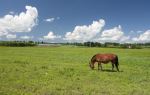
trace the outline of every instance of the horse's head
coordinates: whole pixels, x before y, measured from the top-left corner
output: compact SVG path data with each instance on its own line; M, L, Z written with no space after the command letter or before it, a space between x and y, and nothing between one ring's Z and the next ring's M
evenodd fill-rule
M91 62L89 62L89 65L92 70L94 69L94 64Z

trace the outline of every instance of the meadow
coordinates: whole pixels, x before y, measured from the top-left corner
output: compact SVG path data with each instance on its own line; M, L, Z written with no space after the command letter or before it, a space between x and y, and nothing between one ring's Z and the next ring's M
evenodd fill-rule
M150 49L128 49L106 48L91 48L81 47L63 46L58 47L0 47L0 95L150 95ZM111 72L111 64L107 64L103 66L104 71L97 71L97 63L94 70L89 69L89 61L92 56L97 53L116 53L119 57L119 64L120 72Z

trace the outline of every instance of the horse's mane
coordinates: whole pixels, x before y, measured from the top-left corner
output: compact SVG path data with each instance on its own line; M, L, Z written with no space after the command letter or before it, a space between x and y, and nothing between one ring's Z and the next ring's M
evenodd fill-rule
M91 59L91 61L94 59L97 54L95 54Z

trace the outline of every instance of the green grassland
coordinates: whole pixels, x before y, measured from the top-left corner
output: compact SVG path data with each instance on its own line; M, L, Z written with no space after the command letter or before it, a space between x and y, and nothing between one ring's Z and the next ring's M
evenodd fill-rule
M0 47L0 95L150 95L150 49L127 49L105 48L93 48L61 46L62 47ZM96 63L95 70L91 70L88 65L90 58L96 53L116 53L119 57L119 63L120 63L119 67L121 72L111 72L111 64L107 64L103 66L104 71L98 71Z

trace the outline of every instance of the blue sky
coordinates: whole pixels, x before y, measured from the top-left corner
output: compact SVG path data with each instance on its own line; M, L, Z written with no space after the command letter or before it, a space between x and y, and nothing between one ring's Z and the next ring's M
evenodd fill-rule
M103 42L109 41L113 41L117 42L121 40L125 42L133 41L142 42L146 42L150 41L149 39L150 35L150 11L149 13L150 5L149 7L150 1L148 0L12 0L0 0L0 29L3 33L0 33L0 40L16 40L20 39L45 40L51 42L58 42L75 41L79 42L88 41L99 41L97 42L105 41ZM38 13L30 20L35 20L26 22L18 20L27 26L18 31L18 26L14 27L14 25L9 25L5 26L7 25L2 22L11 23L5 19L5 15L12 15L14 22L16 22L14 19L15 15L19 16L21 12L26 13L27 9L24 7L28 6L32 7L29 10L35 7ZM104 26L100 21L104 20ZM94 24L93 21L95 21L99 24ZM96 27L96 29L91 28L89 27ZM92 33L86 33L90 31ZM30 31L27 30L30 28ZM28 26L31 25L33 26Z

